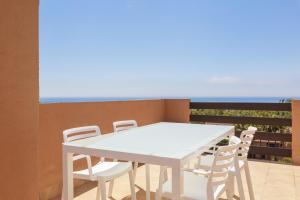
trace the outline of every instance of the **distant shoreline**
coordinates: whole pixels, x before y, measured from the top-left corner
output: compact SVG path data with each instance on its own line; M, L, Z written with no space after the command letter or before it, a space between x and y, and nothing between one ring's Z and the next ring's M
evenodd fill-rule
M283 99L300 99L300 97L185 97L132 97L119 97L121 98L113 97L106 97L108 98L100 97L44 97L40 98L40 104L59 103L65 103L86 102L93 102L114 101L139 100L143 100L164 99L191 99L192 102L247 102L268 103L276 103Z

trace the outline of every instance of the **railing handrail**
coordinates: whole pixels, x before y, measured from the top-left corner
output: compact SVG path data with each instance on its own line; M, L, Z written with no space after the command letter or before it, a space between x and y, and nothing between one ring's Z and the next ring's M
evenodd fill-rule
M190 108L193 109L219 109L238 110L253 110L272 111L291 111L292 108L291 103L249 103L231 102L191 102L190 104Z
M204 122L219 123L238 124L250 124L261 125L286 126L290 126L292 125L292 121L291 119L283 118L274 118L258 117L254 117L234 116L226 116L206 115L192 115L194 114L190 115L190 121L197 121Z

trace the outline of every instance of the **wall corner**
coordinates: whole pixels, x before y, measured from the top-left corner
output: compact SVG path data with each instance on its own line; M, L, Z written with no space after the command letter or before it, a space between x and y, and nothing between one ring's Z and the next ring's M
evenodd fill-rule
M189 123L190 121L190 107L189 109L190 103L190 99L165 99L165 114L164 121L168 122L172 122Z
M296 165L300 165L300 100L293 100L292 103L292 159L294 164Z

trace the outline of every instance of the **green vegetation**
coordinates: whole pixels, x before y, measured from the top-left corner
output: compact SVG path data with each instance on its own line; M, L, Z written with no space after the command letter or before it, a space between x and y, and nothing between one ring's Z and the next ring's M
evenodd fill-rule
M207 109L203 109L195 110L197 109L192 109L192 114L199 115L223 116L240 116L255 117L276 118L291 118L291 112L285 111L259 111L239 110L229 110ZM279 126L259 125L252 125L257 127L259 131L269 132L278 133L290 133L290 128L285 126ZM238 131L239 131L247 129L251 124L241 125L243 124L235 124L237 132Z
M255 117L274 118L280 118L291 119L292 116L290 111L269 111L237 110L231 110L211 109L191 109L191 114L197 115L201 115L222 116L230 116L251 117ZM240 124L235 124L236 129L237 131L241 131L247 129L250 125L257 127L259 131L277 133L289 133L291 132L290 127L282 126L257 125L253 124L248 124L244 125ZM278 102L281 103L289 103L293 100L289 99L283 99Z

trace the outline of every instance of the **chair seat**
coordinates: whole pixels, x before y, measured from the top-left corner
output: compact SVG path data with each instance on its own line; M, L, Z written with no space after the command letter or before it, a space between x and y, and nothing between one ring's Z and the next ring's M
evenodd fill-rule
M81 170L79 171L75 171L73 172L74 178L81 179L96 181L99 178L105 179L107 181L119 176L131 170L132 170L132 166L131 162L100 162L98 163L92 167L92 177L89 176L89 172L88 169Z
M208 167L212 166L214 159L214 155L204 155L206 156L201 156L200 164L204 166L210 166ZM239 165L240 169L244 167L244 163L245 164L243 160L239 160ZM231 167L229 171L230 172L235 172L235 167Z
M184 174L184 191L182 195L183 198L198 200L207 200L207 179L205 176L197 175L191 172L183 172ZM169 180L163 184L162 189L162 195L165 196L169 197L172 193L172 182L173 181ZM225 189L225 184L214 187L213 188L214 198L216 199Z

